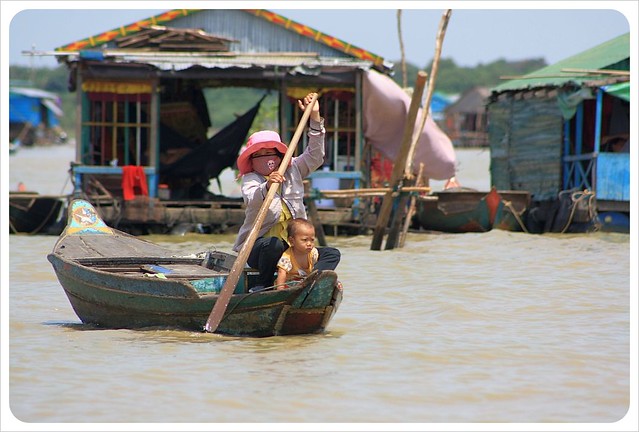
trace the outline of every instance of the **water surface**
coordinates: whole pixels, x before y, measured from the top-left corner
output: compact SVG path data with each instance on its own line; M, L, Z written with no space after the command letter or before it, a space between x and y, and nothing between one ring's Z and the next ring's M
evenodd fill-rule
M497 427L523 422L533 431L551 423L554 431L576 422L616 431L630 404L631 297L636 301L636 283L631 288L629 235L611 233L533 235L495 231L486 233L450 234L409 233L404 248L387 251L370 251L371 237L339 238L328 236L329 243L341 249L343 258L337 270L345 288L344 300L325 334L257 339L225 337L206 333L170 330L99 330L79 323L46 257L53 247L55 236L4 235L3 284L3 346L9 349L7 369L3 369L3 385L7 382L10 411L26 428L46 425L45 430L71 430L65 423L79 423L83 431L89 423L126 422L131 430L146 423L175 423L170 429L180 429L182 423L249 423L248 428L270 423L368 423L408 425L416 422L438 430L445 423L464 423L467 431L494 421ZM33 168L28 180L42 192L59 194L66 175L33 166L42 161L36 150L21 157L34 156L27 167L11 161L11 185ZM211 248L230 251L233 235L213 236L190 234L184 237L154 236L149 239L187 254ZM68 148L42 149L53 160L67 156Z

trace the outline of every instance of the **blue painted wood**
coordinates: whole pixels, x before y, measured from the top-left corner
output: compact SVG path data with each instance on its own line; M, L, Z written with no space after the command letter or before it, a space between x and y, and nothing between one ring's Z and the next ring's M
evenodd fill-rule
M630 153L600 153L597 160L596 179L596 199L618 201L630 201Z
M71 167L75 186L75 193L78 194L82 191L82 180L84 174L111 174L122 175L122 166L100 166L76 165ZM145 166L143 169L147 177L149 193L149 197L156 197L157 193L158 176L156 168L151 166Z
M603 111L603 92L599 87L596 91L596 106L595 123L594 146L594 152L600 152L601 139Z

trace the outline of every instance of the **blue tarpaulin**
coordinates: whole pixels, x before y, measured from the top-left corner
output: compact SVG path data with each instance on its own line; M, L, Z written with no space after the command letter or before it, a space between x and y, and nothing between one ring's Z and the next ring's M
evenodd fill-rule
M34 126L44 124L49 127L60 125L59 117L63 114L58 102L58 98L55 94L35 89L23 88L11 88L9 98L9 119L11 123L29 123Z

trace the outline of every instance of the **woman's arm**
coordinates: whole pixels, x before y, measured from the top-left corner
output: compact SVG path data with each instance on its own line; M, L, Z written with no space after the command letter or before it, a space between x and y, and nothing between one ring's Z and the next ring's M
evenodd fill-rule
M255 202L261 204L264 200L268 191L268 186L266 181L261 175L254 173L248 173L243 176L241 190L242 190L242 194L246 203L251 202Z
M309 118L308 139L307 145L303 153L299 156L295 158L293 163L297 165L303 178L307 177L310 173L316 170L323 165L324 161L325 151L324 145L325 137L324 119L320 115L320 105L316 99ZM298 107L303 110L312 100L314 93L310 93L302 100L298 100Z

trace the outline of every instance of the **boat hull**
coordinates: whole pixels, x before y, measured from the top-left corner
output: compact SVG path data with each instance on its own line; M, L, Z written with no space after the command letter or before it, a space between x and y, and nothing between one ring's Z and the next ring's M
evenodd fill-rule
M425 230L455 233L478 232L485 232L495 229L511 231L523 231L525 227L523 221L523 214L528 208L530 201L530 193L515 191L498 191L493 188L488 192L484 192L469 190L447 190L420 197L416 203L416 218L420 227Z
M14 234L17 233L38 234L43 233L59 235L64 227L63 222L59 223L62 211L66 202L66 197L40 195L34 192L11 192L9 199L9 211L10 233Z
M110 228L94 216L89 203L77 199L72 203L70 219L83 213L91 228L79 228L71 222L48 256L58 279L73 309L82 322L101 328L117 329L168 328L202 331L227 277L235 257L223 252L209 252L185 257L175 256L170 250ZM253 293L249 291L256 271L248 268L242 272L225 314L216 331L224 335L259 337L318 333L324 331L338 308L342 298L342 291L337 282L337 274L332 271L314 272L305 279L280 290L270 289Z

